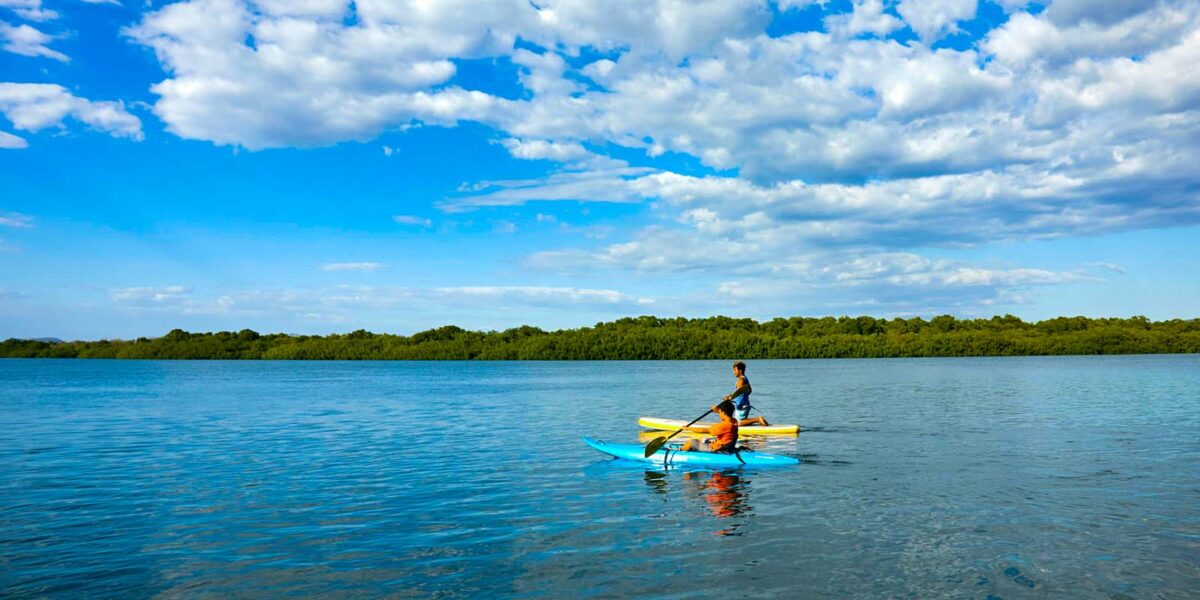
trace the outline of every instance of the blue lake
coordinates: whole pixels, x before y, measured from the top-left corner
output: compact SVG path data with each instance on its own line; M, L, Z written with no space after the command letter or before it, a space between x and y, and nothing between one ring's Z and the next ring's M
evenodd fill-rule
M580 443L582 434L621 442L639 442L638 415L691 419L734 386L728 362L212 362L0 360L0 595L11 597L281 596L362 597L629 597L1195 598L1200 595L1200 356L1167 356L775 361L750 361L755 403L772 420L802 424L801 435L750 441L753 446L803 459L799 467L767 470L658 470L607 458Z

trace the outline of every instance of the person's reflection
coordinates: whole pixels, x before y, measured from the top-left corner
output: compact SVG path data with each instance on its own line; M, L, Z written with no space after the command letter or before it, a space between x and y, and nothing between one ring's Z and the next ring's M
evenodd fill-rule
M732 472L685 472L683 476L687 488L700 494L714 518L726 519L752 513L748 501L749 480L742 475ZM741 519L729 524L726 528L716 531L716 535L741 535L736 531L741 525Z
M653 492L659 494L667 494L668 488L667 474L649 470L645 472L644 479L649 489Z
M743 474L737 471L708 471L684 470L682 474L684 494L688 498L699 498L704 502L706 511L717 519L734 519L725 523L729 526L714 532L718 535L741 535L737 530L742 526L744 519L736 518L752 514L752 509L748 501L750 480ZM671 470L664 472L648 470L643 475L648 490L657 496L661 496L663 501L670 502L669 487L673 476Z

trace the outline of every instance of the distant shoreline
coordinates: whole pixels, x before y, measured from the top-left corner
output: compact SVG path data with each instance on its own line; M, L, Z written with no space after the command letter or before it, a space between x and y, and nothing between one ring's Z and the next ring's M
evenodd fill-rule
M11 339L0 343L0 358L198 359L253 360L647 360L948 357L1152 354L1200 353L1200 319L1151 321L1144 317L1114 318L1059 317L1030 324L1010 315L964 320L945 315L929 319L878 319L871 317L778 318L766 322L717 316L701 319L644 317L626 318L586 328L550 331L524 326L497 332L470 331L451 325L404 336L360 331L324 336L263 335L248 329L237 332L191 333L177 329L159 338L57 342Z

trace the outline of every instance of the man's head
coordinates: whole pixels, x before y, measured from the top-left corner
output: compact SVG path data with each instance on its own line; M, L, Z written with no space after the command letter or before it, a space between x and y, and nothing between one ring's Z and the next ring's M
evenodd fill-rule
M741 361L736 361L738 362L733 363L733 369L736 374L741 375L745 373L746 367L745 363Z

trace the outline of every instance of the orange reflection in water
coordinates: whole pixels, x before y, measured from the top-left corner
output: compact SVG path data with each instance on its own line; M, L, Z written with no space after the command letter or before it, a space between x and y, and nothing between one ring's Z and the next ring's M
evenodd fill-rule
M742 475L717 471L715 472L686 472L682 475L689 488L697 492L703 499L710 513L716 518L726 519L748 514L752 511L748 502L748 488L749 480ZM713 533L720 535L739 535L736 531L742 523L737 522Z

